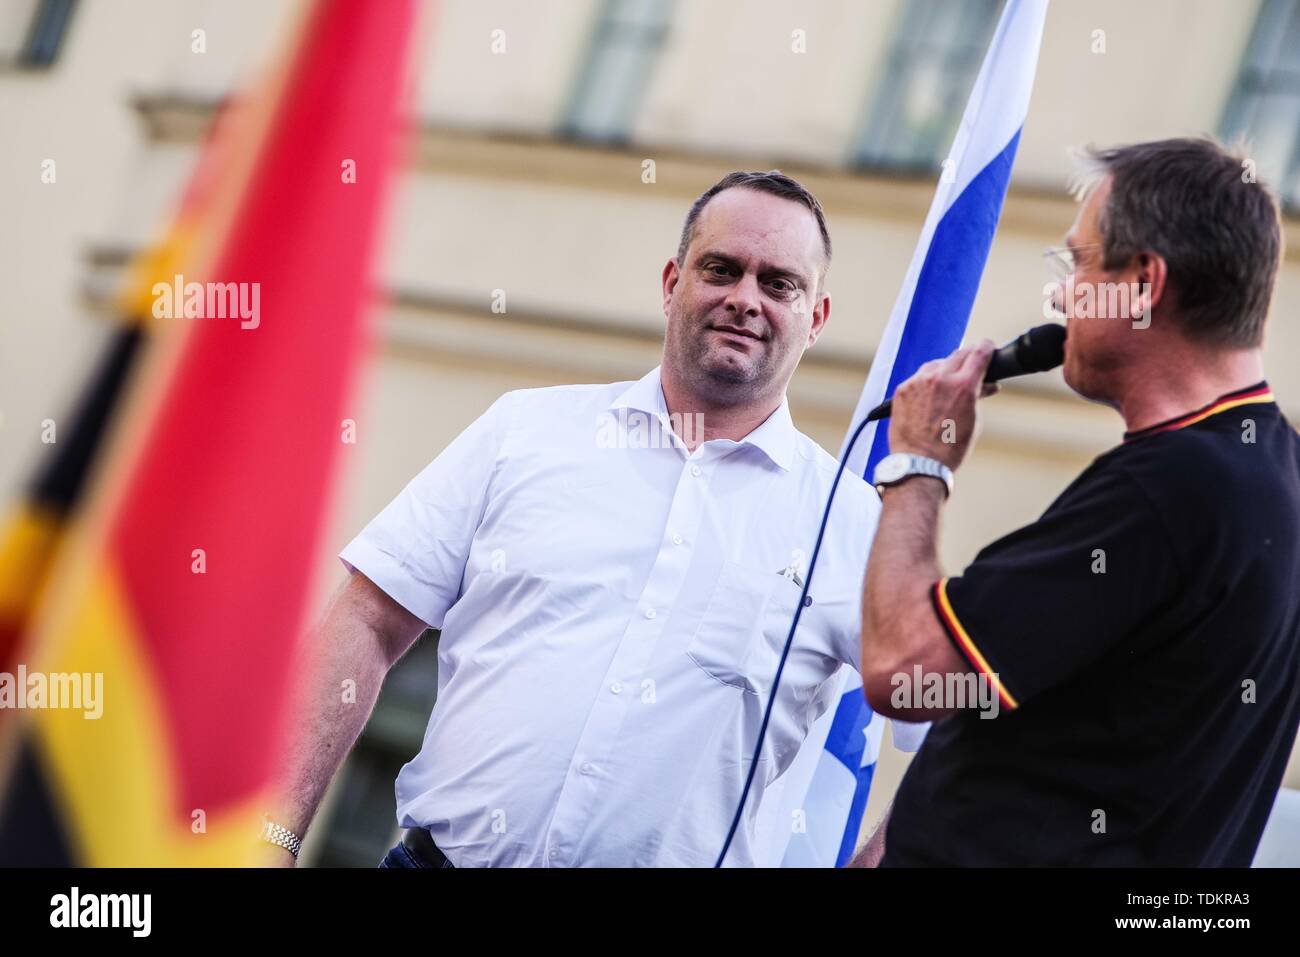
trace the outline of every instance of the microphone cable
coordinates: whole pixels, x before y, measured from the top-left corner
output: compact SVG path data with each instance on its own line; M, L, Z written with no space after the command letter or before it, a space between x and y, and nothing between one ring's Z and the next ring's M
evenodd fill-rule
M777 668L760 727L750 766L738 804L721 851L713 867L720 868L730 847L742 817L745 804L759 763L762 747L783 671L810 588L836 490L849 460L853 447L864 429L876 419L868 416L856 428L843 455L829 494L801 593Z

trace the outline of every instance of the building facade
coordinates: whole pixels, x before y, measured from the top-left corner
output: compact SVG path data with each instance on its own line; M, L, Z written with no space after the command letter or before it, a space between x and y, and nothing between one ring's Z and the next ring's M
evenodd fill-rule
M1001 0L745 0L445 0L422 17L411 161L390 213L381 277L388 297L375 319L380 342L354 402L358 428L332 527L339 547L501 392L539 385L637 379L660 360L663 326L659 280L692 199L729 170L779 168L804 182L823 201L836 250L827 285L835 306L826 332L804 359L788 391L796 424L834 454L838 449L930 203L942 162L999 12ZM297 7L289 0L132 0L128 3L10 0L0 12L0 242L0 493L13 498L42 455L40 421L64 414L114 320L108 298L130 257L159 235L216 106L274 56ZM1203 133L1250 139L1249 158L1285 200L1287 244L1265 350L1269 379L1291 421L1300 421L1300 218L1300 0L1099 0L1050 8L1031 108L1001 223L969 331L1001 342L1043 320L1044 248L1059 244L1076 211L1069 193L1072 147ZM1120 440L1120 418L1073 396L1056 374L1015 381L983 406L985 428L944 517L942 560L956 572L987 542L1033 519L1094 456ZM373 864L393 832L393 774L419 746L436 679L435 635L428 635L394 672L374 717L330 795L306 854L319 863ZM905 766L906 756L886 747L866 819L879 819ZM321 600L344 575L332 555L321 556ZM1300 788L1300 762L1293 760L1286 782ZM56 162L56 181L42 181L45 161Z

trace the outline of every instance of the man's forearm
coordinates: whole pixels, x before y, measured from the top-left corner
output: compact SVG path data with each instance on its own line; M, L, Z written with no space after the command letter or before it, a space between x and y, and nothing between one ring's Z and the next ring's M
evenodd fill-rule
M344 588L332 601L322 624L312 632L307 658L314 666L298 698L290 724L284 790L278 810L279 822L302 837L315 815L325 791L370 716L386 673L401 651L389 647L373 624L357 611L355 597Z
M941 574L936 549L939 508L947 495L944 483L926 476L913 476L883 490L884 504L870 553L863 596L862 674L869 699L887 697L892 672L924 663L940 671L958 664L930 609L928 589ZM993 394L997 385L982 382L995 346L985 339L979 345L959 349L945 359L930 360L894 390L888 436L891 450L932 458L954 471L960 466L975 433L977 396Z
M883 507L871 549L865 578L863 648L864 661L896 661L903 657L908 628L902 627L910 616L915 615L918 604L928 608L928 586L941 575L937 554L938 512L945 498L943 483L926 477L915 477L885 490Z

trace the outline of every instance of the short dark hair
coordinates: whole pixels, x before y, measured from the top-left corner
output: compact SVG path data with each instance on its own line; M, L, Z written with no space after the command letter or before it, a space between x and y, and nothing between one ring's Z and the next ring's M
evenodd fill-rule
M1095 173L1111 177L1111 192L1099 217L1105 269L1117 269L1145 249L1160 254L1167 263L1170 287L1187 337L1234 348L1259 347L1280 262L1282 245L1278 205L1270 190L1253 176L1253 164L1243 155L1208 137L1171 139L1084 151L1084 163Z
M742 188L763 192L803 204L814 213L821 235L825 261L822 275L830 265L832 246L822 206L815 196L799 182L777 170L765 172L732 171L703 193L690 208L681 234L677 256L679 268L684 268L687 250L692 239L696 222L703 209L714 196L727 189Z

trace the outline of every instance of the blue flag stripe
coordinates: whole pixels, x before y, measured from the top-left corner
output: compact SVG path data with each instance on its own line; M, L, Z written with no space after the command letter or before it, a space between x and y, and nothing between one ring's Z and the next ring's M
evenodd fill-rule
M945 214L937 226L920 273L886 391L889 396L927 361L949 354L960 345L972 309L997 225L1020 135L1018 130L1000 154L978 173ZM877 427L864 478L869 480L876 463L888 453L888 428Z
M944 166L953 176L941 177L911 260L840 451L848 469L868 480L877 462L888 453L888 422L869 424L852 449L847 446L867 412L892 393L926 361L951 354L963 338L997 226L1030 99L1048 0L1007 0ZM870 709L855 671L849 673L834 713L818 720L825 741L802 799L810 826L806 835L788 841L785 861L788 866L843 866L855 849L871 787L885 720ZM911 751L923 736L923 727L896 725L895 745Z

